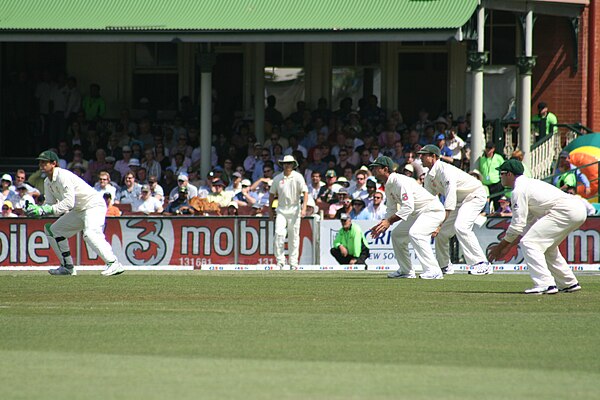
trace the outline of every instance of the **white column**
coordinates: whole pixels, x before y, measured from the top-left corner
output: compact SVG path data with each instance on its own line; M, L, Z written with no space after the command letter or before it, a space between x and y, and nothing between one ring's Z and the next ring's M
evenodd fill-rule
M201 76L200 105L200 145L201 149L200 176L205 177L212 170L211 159L212 133L212 69L215 63L216 58L215 54L210 52L210 48L206 48L199 56Z
M471 165L474 165L475 161L482 155L484 147L485 141L483 130L483 64L478 68L474 66L483 60L484 54L484 35L485 9L479 6L477 13L477 54L470 53L470 57L476 57L477 59L471 59L470 62L472 74L472 94L471 127Z
M519 147L524 153L524 158L523 162L530 167L531 131L531 69L528 68L526 71L520 70L520 86L519 119L520 123L519 132ZM533 19L533 15L532 11L528 11L526 15L525 24L525 43L524 62L530 59L533 63L532 54L532 41ZM530 65L532 69L534 64Z
M264 83L265 52L265 43L255 43L255 62L254 66L255 78L254 105L254 121L255 133L258 142L262 144L265 140L264 125L264 112L265 108Z

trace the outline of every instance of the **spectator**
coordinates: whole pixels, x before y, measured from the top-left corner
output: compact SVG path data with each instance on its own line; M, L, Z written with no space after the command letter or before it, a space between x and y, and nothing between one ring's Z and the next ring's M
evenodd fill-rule
M494 142L490 141L486 143L483 155L477 159L472 167L480 171L483 177L482 183L489 188L490 195L493 199L494 209L499 208L499 196L494 197L494 195L504 192L504 188L500 181L500 174L497 168L504 162L504 158L500 155L495 153L496 147Z
M559 155L559 159L557 163L557 167L555 170L555 175L559 175L554 178L553 182L556 187L557 183L560 176L567 171L572 171L575 175L577 182L581 182L585 188L585 193L586 197L591 195L591 189L589 180L585 174L579 169L574 165L570 163L570 154L566 151L561 151Z
M149 185L142 185L140 190L141 192L140 197L132 203L132 212L141 212L147 214L162 213L163 211L162 202L157 199L151 195L151 190Z
M34 197L34 198L40 195L40 190L36 187L29 184L26 179L26 172L22 169L17 169L15 176L15 180L14 185L11 185L10 189L14 192L16 192L16 186L24 183L28 190L28 194ZM10 177L10 175L6 174L4 176ZM43 179L41 185L43 188ZM12 178L11 181L12 183Z
M371 203L367 208L366 211L368 215L367 219L372 220L379 220L384 219L387 212L387 208L384 202L385 193L381 190L376 190Z
M349 215L352 220L367 220L369 219L369 215L365 207L365 201L360 198L356 198L352 200L352 209Z
M190 205L188 200L189 196L188 189L186 186L179 186L177 189L178 193L174 200L167 205L166 213L170 214L179 215L189 215L194 214L194 209Z
M105 101L100 95L100 86L93 82L90 86L90 91L89 95L85 96L82 103L82 107L87 121L93 121L101 118L104 116L106 109Z
M327 211L328 218L334 218L340 209L345 209L352 210L351 202L352 204L347 188L340 188L336 193L334 198L335 202L330 205Z
M35 200L32 196L28 194L28 192L27 188L23 182L19 187L17 187L18 200L14 201L13 204L13 208L22 210L26 208L26 204L35 204Z
M143 167L147 170L147 175L158 177L162 176L162 168L159 162L155 158L153 149L146 149L144 152L144 159L141 165Z
M164 191L161 185L158 184L158 180L157 176L153 175L150 175L148 179L148 185L150 189L150 193L152 197L154 197L161 202L165 201L164 200Z
M12 177L8 174L3 174L1 180L0 201L4 201L7 200L11 201L11 210L12 208L12 201L18 201L19 195L14 191L10 187L12 183Z
M326 181L319 191L316 201L317 205L321 207L328 204L335 202L334 196L338 189L335 184L337 180L337 173L333 170L328 170L325 175Z
M227 208L227 215L232 216L238 216L239 206L237 202L233 201L231 202L230 202Z
M2 206L2 210L1 217L4 218L14 218L19 216L13 212L13 205L11 201L9 200L4 200Z
M340 265L361 265L365 264L370 252L369 251L365 237L360 227L352 221L348 214L342 213L340 218L342 229L338 231L334 240L333 246L330 253Z
M124 179L124 184L121 189L116 198L115 203L118 204L133 204L136 199L139 198L141 186L135 181L135 175L131 170L125 174Z
M267 98L267 106L265 110L265 121L269 122L274 125L281 126L283 121L283 117L281 113L276 108L276 97L273 95L269 95Z
M120 209L113 205L112 201L112 197L110 193L105 191L102 195L106 204L107 208L106 216L115 216L117 217L122 215L122 213Z
M512 216L512 211L510 205L510 200L505 196L501 196L499 200L499 204L500 204L499 208L495 211L493 215L498 216Z
M558 121L556 115L549 111L547 103L541 102L537 104L538 113L532 117L532 123L537 129L538 136L538 140L542 139L549 134L558 132L558 126L557 128Z
M123 176L129 171L130 171L130 167L129 165L132 158L132 150L130 146L127 145L122 147L122 155L123 159L117 160L114 168ZM138 159L138 163L139 165L139 161Z
M198 189L194 185L190 184L188 176L184 174L180 174L177 179L177 187L172 189L169 195L169 201L171 202L175 200L181 192L181 186L186 188L187 199L192 198L198 196Z
M356 185L351 195L352 198L355 199L359 198L363 200L367 198L369 195L367 188L367 179L369 175L368 172L360 168L355 174L356 178Z
M241 191L234 196L233 201L242 206L252 206L257 200L251 195L250 190L251 183L249 179L243 179L241 182Z
M212 183L213 189L214 187L214 192L209 193L207 197L208 202L212 202L217 203L221 207L228 207L232 200L232 196L230 192L225 192L225 183L221 179L217 179Z
M320 189L326 184L321 180L321 176L318 171L314 171L311 174L311 178L309 186L308 184L309 196L316 200L318 196Z

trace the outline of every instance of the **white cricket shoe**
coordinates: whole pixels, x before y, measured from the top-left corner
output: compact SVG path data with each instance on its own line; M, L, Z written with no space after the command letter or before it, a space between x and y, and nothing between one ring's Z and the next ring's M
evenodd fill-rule
M419 278L422 279L434 280L435 279L443 279L443 274L438 272L428 271L430 272L423 273L419 275Z
M556 286L549 286L547 287L535 287L524 291L525 294L533 294L537 295L546 294L554 294L558 293L558 290Z
M446 267L442 268L441 269L443 274L446 275L451 275L455 273L453 266L450 262Z
M108 264L106 269L100 273L104 276L107 276L118 275L124 272L125 271L123 266L122 266L118 260L116 260L113 262Z
M404 274L399 270L387 274L388 279L389 278L393 278L410 279L416 279L416 275L413 271L407 274Z
M493 272L493 266L491 263L487 262L479 262L481 263L474 264L470 270L469 270L468 274L475 275L483 275L492 274Z
M568 287L559 289L559 292L568 293L569 293L581 290L581 287L578 282L575 284Z

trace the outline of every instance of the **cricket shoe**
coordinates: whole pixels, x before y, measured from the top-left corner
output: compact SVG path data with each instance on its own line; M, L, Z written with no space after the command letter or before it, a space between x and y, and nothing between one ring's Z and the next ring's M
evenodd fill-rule
M75 274L73 266L62 266L62 264L59 268L53 269L48 270L48 273L52 275L77 275Z
M485 262L480 262L472 266L472 269L469 270L468 274L475 275L483 275L492 274L493 272L493 266L491 263L487 262L483 261Z
M439 279L443 279L443 274L439 272L436 272L431 271L420 274L419 277L421 279L425 279L432 280Z
M124 272L125 271L123 267L118 260L108 263L107 267L108 268L101 272L102 276L107 276L118 275Z
M416 279L416 275L414 272L414 271L407 274L404 274L399 270L392 272L387 275L388 278L392 278L411 279Z
M558 290L556 286L549 286L547 287L535 287L524 291L525 294L532 294L536 295L547 294L554 294L558 293Z
M446 275L451 275L455 273L454 269L452 264L450 263L445 267L441 268L443 274Z
M575 284L568 287L559 289L559 292L566 293L570 293L575 292L581 290L581 287L578 282Z

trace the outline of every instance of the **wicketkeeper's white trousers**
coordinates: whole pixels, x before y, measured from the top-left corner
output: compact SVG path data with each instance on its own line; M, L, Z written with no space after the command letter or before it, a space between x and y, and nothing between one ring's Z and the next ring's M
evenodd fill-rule
M53 237L50 237L51 244L57 255L60 261L62 258L61 253L69 251L68 240L63 240L58 243L58 252L55 238L60 237L69 238L81 231L83 234L83 238L90 247L107 263L115 261L116 257L110 245L107 241L103 232L103 228L105 223L106 207L94 207L81 211L77 211L73 210L64 214L50 226L50 230Z
M408 274L414 272L408 247L409 242L411 243L418 259L421 264L424 273L433 272L442 273L431 248L431 235L436 228L441 224L445 216L445 211L442 204L437 199L430 202L430 205L418 213L410 215L406 221L400 221L391 234L392 245L402 274Z
M440 267L443 268L450 264L449 245L451 236L456 235L459 243L461 247L467 264L472 265L487 261L487 258L473 231L474 222L483 210L488 196L483 188L471 194L465 198L461 205L451 212L435 239L435 243L436 257Z
M285 248L285 240L287 235L288 240L289 260L289 265L293 268L297 267L299 262L300 229L301 221L301 211L299 207L294 207L294 209L290 211L287 210L283 211L277 210L275 221L275 246L274 251L277 265L286 265L286 261L284 252Z
M521 240L520 245L524 253L524 258L529 270L530 275L536 287L558 286L559 289L573 285L578 282L558 248L559 244L573 231L580 227L587 218L586 209L579 199L574 197L570 199L561 199L549 213L535 221L527 227Z

